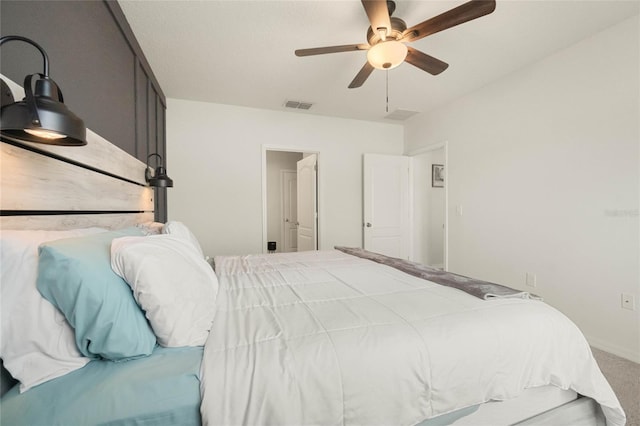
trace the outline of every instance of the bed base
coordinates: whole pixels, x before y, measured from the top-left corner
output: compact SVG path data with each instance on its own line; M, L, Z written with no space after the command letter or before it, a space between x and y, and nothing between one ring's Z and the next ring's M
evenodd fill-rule
M592 426L606 426L606 421L600 405L593 399L581 396L575 400L515 424L519 426L548 426L569 425Z
M488 416L486 410L482 416L477 417L477 411L480 406L470 407L451 413L422 421L414 426L436 426L455 425L464 426L468 425L515 426L558 426L562 425L583 426L606 426L605 417L599 404L591 398L578 395L575 399L533 415L523 420L515 421L512 416L508 415L501 411L495 411ZM515 409L512 405L511 410Z

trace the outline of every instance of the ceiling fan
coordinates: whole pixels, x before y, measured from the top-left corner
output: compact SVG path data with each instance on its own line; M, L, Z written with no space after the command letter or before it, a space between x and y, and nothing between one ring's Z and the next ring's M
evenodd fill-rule
M409 28L402 19L391 16L395 9L395 2L390 0L361 0L371 25L368 29L367 36L368 43L322 47L296 50L295 54L299 57L341 52L367 50L367 61L348 87L355 88L362 86L374 69L392 69L405 61L433 75L441 74L449 65L440 60L413 48L405 44L483 16L492 13L496 6L495 0L472 0L448 11Z

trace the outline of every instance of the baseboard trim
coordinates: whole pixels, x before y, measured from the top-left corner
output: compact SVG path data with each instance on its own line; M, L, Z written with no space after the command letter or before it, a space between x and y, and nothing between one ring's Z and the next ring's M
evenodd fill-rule
M596 348L610 353L626 359L636 363L640 363L640 353L635 353L627 348L623 348L618 346L594 337L593 336L585 335L590 345Z

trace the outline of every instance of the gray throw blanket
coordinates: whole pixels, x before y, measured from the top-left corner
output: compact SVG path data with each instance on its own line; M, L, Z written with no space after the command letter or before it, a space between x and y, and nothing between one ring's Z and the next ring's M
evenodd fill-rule
M474 296L485 300L493 298L517 298L542 300L542 298L530 293L513 289L509 287L463 276L433 268L414 262L397 258L390 257L358 248L335 246L335 249L339 250L345 253L386 265L394 268L409 274L438 284L455 288Z

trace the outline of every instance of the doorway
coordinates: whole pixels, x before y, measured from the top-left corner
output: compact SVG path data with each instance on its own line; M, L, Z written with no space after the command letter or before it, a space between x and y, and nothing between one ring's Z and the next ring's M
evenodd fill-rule
M318 250L318 213L317 180L318 173L317 164L317 152L300 151L283 148L263 147L263 171L262 175L263 193L263 252L292 252L302 250ZM313 166L309 169L309 163L313 159Z
M423 264L437 268L447 270L448 266L448 219L447 215L448 207L447 170L447 142L433 145L412 153L413 163L413 201L413 228L414 232L413 249L415 260Z

